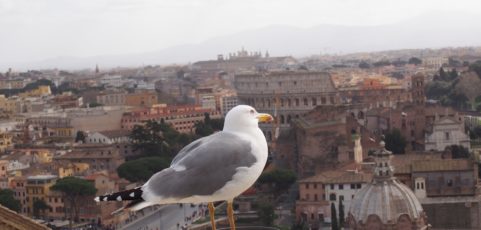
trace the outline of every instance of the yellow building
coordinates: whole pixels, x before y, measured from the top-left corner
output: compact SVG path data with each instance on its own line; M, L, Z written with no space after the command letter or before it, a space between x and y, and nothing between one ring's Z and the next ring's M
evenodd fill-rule
M5 178L7 175L7 167L9 162L6 160L0 160L0 178Z
M53 94L51 92L50 86L46 86L42 85L40 86L38 86L38 88L27 91L18 95L21 97L39 97Z
M13 148L12 135L8 133L0 133L0 153L4 153L7 149L9 149Z
M153 105L158 103L158 97L156 92L154 91L146 91L142 92L136 92L131 94L127 94L125 97L126 105L131 106L146 107L150 107Z
M16 100L11 98L6 98L5 95L0 95L0 110L2 110L5 112L12 113L16 111Z
M79 175L83 174L87 172L89 168L89 164L87 163L69 163L68 165L64 166L58 168L58 174L60 178L77 175Z
M35 176L31 176L27 177L27 182L25 187L26 191L26 212L29 216L33 216L33 208L34 202L38 200L42 200L48 203L48 199L51 195L50 187L54 185L58 177L54 175L37 175Z
M38 148L34 148L30 149L16 149L17 151L22 153L25 155L33 156L38 163L48 163L52 162L53 154L50 149Z

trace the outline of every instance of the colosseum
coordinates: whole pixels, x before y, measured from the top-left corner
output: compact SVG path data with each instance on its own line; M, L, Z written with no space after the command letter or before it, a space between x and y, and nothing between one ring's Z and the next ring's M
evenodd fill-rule
M243 103L251 105L258 109L259 111L273 113L276 107L278 116L280 120L280 124L282 128L288 127L289 122L291 118L296 117L309 111L318 105L324 104L328 105L338 103L338 95L329 73L325 72L291 71L283 71L281 72L253 73L236 75L234 83L238 94L239 100Z
M306 113L319 105L330 105L343 104L350 105L351 113L361 120L365 111L371 108L378 107L393 107L399 102L408 102L412 101L412 90L401 85L393 85L385 86L377 84L373 88L373 80L366 80L362 83L354 86L337 88L330 73L299 70L295 71L286 70L288 71L245 73L235 75L234 82L240 103L247 104L253 106L260 112L265 112L277 115L281 132L288 129L291 119L296 118ZM272 125L263 123L260 127L265 133L269 141L272 136Z

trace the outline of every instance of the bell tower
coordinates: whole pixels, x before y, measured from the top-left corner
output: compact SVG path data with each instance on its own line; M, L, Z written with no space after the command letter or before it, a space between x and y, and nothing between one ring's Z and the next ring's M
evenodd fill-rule
M411 88L412 100L414 104L419 105L424 105L425 103L425 87L424 83L425 79L424 75L420 73L418 73L411 77Z

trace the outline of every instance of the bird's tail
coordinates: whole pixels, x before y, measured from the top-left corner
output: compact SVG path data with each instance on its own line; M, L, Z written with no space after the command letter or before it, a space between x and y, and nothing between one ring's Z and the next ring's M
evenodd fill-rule
M134 201L143 201L142 195L143 191L142 191L141 187L135 187L137 188L122 191L105 195L96 197L94 200L97 202L108 201L129 201L127 200Z

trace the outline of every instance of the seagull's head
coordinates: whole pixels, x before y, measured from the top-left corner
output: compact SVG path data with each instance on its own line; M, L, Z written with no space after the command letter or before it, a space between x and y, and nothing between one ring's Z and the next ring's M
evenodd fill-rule
M258 113L253 107L246 105L238 105L230 110L225 117L224 130L236 130L251 127L257 128L259 122L269 122L273 120L273 118L271 115L264 113Z

